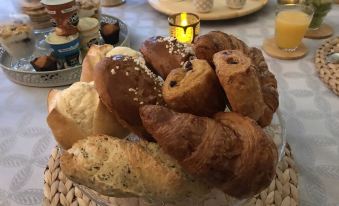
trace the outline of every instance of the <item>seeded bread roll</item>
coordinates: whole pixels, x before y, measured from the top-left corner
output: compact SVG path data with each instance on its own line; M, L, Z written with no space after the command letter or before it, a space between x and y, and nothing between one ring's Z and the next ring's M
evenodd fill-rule
M185 63L185 65L181 68L172 70L165 80L163 88L163 93L164 99L168 106L176 111L194 114L200 116L212 116L216 113L224 110L226 106L226 98L218 79L214 71L206 60L193 59Z
M123 140L108 136L101 135L97 136L91 136L78 142L61 156L61 168L64 174L73 181L93 189L104 195L118 197L143 197L150 200L162 202L171 202L191 197L198 197L208 193L210 189L205 185L185 173L174 159L164 153L157 144L144 141L132 142L127 140Z
M162 80L159 78L148 69L141 58L134 58L130 56L119 55L115 55L109 58L107 57L97 64L94 71L94 79L97 90L102 101L110 111L118 116L120 123L128 128L140 137L149 140L154 139L146 131L143 126L139 114L139 107L145 104L151 104L164 105L164 103L161 92Z
M127 129L123 128L117 121L115 116L109 112L99 99L99 97L93 83L77 82L70 87L62 91L53 89L49 94L48 99L48 111L47 122L56 140L64 149L68 149L77 141L90 135L99 134L105 134L112 135L123 138L129 133Z
M143 42L140 50L142 54L143 54L147 64L152 71L160 75L165 80L170 71L174 69L179 68L188 60L193 56L193 51L191 47L186 44L182 44L172 37L167 37L155 36L157 37L152 37Z

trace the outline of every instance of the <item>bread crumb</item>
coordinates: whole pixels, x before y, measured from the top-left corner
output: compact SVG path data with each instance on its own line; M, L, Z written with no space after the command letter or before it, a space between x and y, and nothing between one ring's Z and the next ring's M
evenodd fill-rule
M112 76L113 75L117 74L116 73L116 72L113 68L111 71Z

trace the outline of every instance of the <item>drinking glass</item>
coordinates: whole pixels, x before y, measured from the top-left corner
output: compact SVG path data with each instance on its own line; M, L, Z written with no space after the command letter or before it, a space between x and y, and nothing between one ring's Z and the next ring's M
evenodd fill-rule
M298 47L308 28L312 18L314 12L313 7L301 4L297 4L295 5L278 5L276 13L275 24L275 42L278 47L283 50L291 52L295 51Z
M313 30L319 29L324 19L332 7L333 0L306 0L302 3L304 4L313 6L314 10L314 14L311 22L309 28Z

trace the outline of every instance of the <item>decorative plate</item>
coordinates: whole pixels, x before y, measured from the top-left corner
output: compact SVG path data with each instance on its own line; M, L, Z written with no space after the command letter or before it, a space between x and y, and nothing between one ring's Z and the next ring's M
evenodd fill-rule
M41 72L36 72L31 65L23 65L27 67L24 69L19 68L15 69L11 67L12 63L12 59L10 55L6 52L4 48L0 46L0 66L3 70L7 77L12 81L16 83L28 86L39 87L51 87L68 85L73 83L79 81L81 72L81 65L67 68L62 70L51 71ZM116 17L111 16L107 15L101 15L101 22L119 21L120 27L120 41L114 46L130 46L130 38L129 34L128 27L125 23ZM41 35L37 41L42 40Z
M214 0L214 7L210 13L199 13L195 11L194 6L192 0L185 0L181 1L171 0L148 0L148 3L156 10L169 16L179 12L187 12L194 13L198 14L201 20L222 20L235 18L247 15L255 12L259 10L265 6L268 2L268 0L247 0L245 6L241 9L232 9L228 8L226 4L226 0Z

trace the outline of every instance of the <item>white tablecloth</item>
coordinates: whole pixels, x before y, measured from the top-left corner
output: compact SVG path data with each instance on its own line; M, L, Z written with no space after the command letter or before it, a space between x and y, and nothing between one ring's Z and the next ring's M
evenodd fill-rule
M295 61L281 61L265 56L270 67L278 79L280 99L280 108L287 124L287 138L292 148L300 173L300 191L301 205L312 205L316 206L323 205L339 206L339 97L336 96L318 79L313 62L313 57L316 49L321 44L322 40L305 40L306 45L310 48L310 52L305 58ZM49 89L33 88L16 85L8 80L0 70L0 206L29 205L41 205L43 194L43 172L51 150L55 143L46 123L46 96ZM167 35L168 30L167 17L155 11L143 0L127 0L127 4L113 8L105 8L102 12L119 17L128 24L131 32L131 43L133 48L138 49L143 40L154 35ZM201 33L205 33L211 30L219 30L233 34L251 45L260 47L264 38L274 34L274 1L256 14L234 20L209 22L203 22L201 26ZM339 6L335 6L326 19L326 21L335 28L337 36L339 31ZM5 3L10 1L1 1L0 12L4 11L8 8Z

